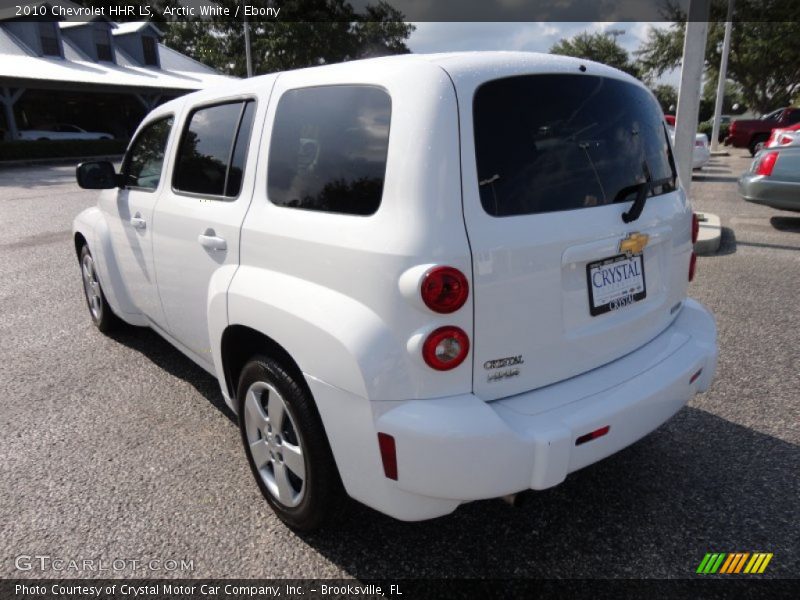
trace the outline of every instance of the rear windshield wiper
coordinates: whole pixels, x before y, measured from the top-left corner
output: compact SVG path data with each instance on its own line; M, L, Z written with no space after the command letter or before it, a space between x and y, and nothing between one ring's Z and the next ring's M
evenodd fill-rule
M630 209L621 215L624 223L629 223L638 219L643 211L647 197L653 188L666 184L671 182L671 178L665 178L653 181L648 179L647 181L622 188L616 195L614 199L615 203L624 201L632 192L637 192L636 197Z

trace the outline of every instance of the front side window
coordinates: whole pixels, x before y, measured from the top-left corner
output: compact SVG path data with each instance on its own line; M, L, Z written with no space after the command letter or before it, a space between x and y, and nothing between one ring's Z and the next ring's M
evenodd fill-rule
M643 183L651 184L650 195L664 194L676 189L676 174L660 107L647 91L634 84L609 78L574 74L520 76L491 81L481 86L474 95L473 114L478 180L481 202L486 212L496 217L579 209L633 200Z
M234 197L239 195L245 158L250 136L255 102L237 102L200 108L192 112L188 119L177 155L173 186L176 191L209 196Z
M123 170L127 187L153 191L158 187L163 166L166 145L174 118L170 116L153 122L144 127L132 144L124 162Z
M357 215L369 215L376 212L381 201L386 166L392 101L385 91L377 87L360 85L343 85L305 88L288 91L280 99L276 112L270 147L268 166L268 199L276 205L301 209Z

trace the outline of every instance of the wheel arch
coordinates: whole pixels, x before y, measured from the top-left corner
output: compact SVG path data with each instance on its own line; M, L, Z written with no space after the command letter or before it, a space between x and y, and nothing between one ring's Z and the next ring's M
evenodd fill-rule
M225 389L232 401L233 405L237 407L236 396L236 390L239 378L244 367L250 358L258 354L264 354L280 362L295 379L311 395L300 367L287 350L272 338L257 330L248 326L239 324L234 324L228 326L222 333L220 347L223 374L225 385Z

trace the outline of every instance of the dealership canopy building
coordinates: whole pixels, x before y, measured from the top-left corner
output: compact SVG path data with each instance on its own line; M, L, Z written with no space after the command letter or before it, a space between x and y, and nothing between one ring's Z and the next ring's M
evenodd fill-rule
M116 23L104 16L96 16L88 20L67 20L57 15L62 11L59 7L78 7L74 3L63 0L49 0L42 2L21 2L0 10L0 139L17 140L22 129L49 130L63 124L76 125L88 131L107 132L120 139L128 138L144 115L157 104L189 92L230 81L214 70L162 44L163 33L153 24L145 22ZM40 21L29 15L47 15ZM18 15L24 10L29 16Z

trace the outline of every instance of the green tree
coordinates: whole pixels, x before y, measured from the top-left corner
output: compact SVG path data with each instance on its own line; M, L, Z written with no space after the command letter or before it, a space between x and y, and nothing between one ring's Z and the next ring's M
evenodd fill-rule
M617 37L625 33L621 30L611 30L606 32L596 33L582 32L569 39L564 38L560 40L550 48L550 53L581 58L598 62L614 67L637 77L639 76L639 66L632 62L629 53L617 42Z
M727 77L739 89L740 99L753 110L763 113L790 104L792 99L800 93L800 38L797 34L797 24L792 15L782 13L786 4L776 3L771 0L736 0L736 21L733 25ZM655 78L681 65L685 15L672 4L665 14L665 20L675 21L668 29L649 29L647 40L636 53L646 77ZM707 81L713 81L711 99L714 97L724 34L725 7L727 3L715 0L712 4L705 60ZM773 21L758 22L768 14Z
M301 15L306 21L272 20L250 21L252 58L254 73L258 74L369 57L410 52L405 41L415 27L403 21L404 15L383 1L367 6L363 14L358 14L346 0L288 0L281 4L281 15ZM246 64L243 22L229 19L215 18L201 22L174 21L159 25L165 32L165 44L225 73L240 76L246 75ZM216 4L226 6L235 12L238 0L213 0Z
M678 95L677 90L673 85L665 84L661 84L651 88L651 90L659 102L663 111L666 113L670 113L674 114L677 104Z

